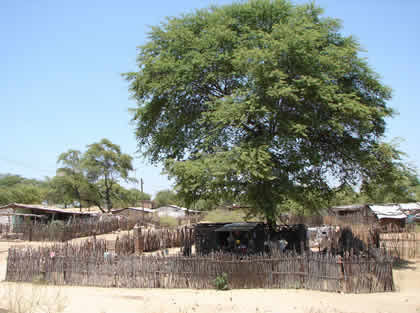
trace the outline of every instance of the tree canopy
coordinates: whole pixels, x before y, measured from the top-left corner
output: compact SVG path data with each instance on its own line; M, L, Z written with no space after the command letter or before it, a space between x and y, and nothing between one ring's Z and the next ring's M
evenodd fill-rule
M133 169L131 156L122 152L120 146L112 143L109 139L103 139L99 142L88 145L87 150L83 153L77 150L69 150L59 155L57 162L60 166L55 177L49 180L49 190L47 193L47 200L53 203L66 204L78 203L81 208L84 205L96 205L103 211L113 209L114 203L120 206L137 205L138 201L150 198L150 196L134 189L127 190L118 183L121 181L134 181L129 175Z
M385 128L385 119L394 113L387 103L391 96L391 90L382 84L379 77L359 55L361 49L354 37L341 35L339 20L322 16L322 10L314 5L295 5L285 0L256 0L200 10L170 19L151 29L148 42L138 49L138 70L124 75L130 83L130 90L138 105L133 118L136 124L136 134L139 146L153 163L164 162L167 173L175 179L178 194L190 201L196 199L223 198L238 199L247 203L265 216L270 223L274 223L279 208L291 201L307 208L323 207L334 192L334 184L356 184L370 179L381 165L372 161L379 156L382 147L388 145L381 143Z
M181 204L180 200L175 192L171 190L167 189L163 190L161 190L157 192L154 198L157 207L160 207L168 205L176 205Z
M45 195L48 191L48 183L44 181L41 181L33 179L29 179L22 177L18 175L6 174L0 174L0 205L4 205L15 202L17 203L32 204L40 204L45 199Z

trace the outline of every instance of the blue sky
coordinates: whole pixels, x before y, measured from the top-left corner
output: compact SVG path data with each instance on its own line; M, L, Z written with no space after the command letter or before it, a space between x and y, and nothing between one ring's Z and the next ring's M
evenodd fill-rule
M123 152L136 156L136 143L128 109L136 105L129 99L128 84L121 78L120 73L135 70L136 47L146 42L149 26L159 24L167 16L175 16L214 4L219 5L232 2L218 0L92 1L0 0L0 173L12 173L33 178L41 178L55 175L57 156L69 149L85 150L85 146L106 137L122 147ZM420 10L420 1L408 0L400 2L389 0L341 1L321 0L316 3L325 9L325 15L341 19L343 23L343 34L356 36L367 53L361 55L367 57L370 65L381 75L383 83L393 88L393 100L388 104L400 113L388 122L387 140L397 137L405 139L399 147L409 155L407 161L420 168L420 151L416 140L420 133L420 106L418 94L420 67L419 53L420 47L420 23L416 16ZM134 162L137 178L143 177L145 191L154 194L159 190L171 187L165 176L160 175L161 169L150 165L138 155ZM302 4L308 1L294 1Z

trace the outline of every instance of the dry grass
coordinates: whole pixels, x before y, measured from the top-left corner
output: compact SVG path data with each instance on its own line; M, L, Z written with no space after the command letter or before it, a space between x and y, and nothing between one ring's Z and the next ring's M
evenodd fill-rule
M61 288L37 284L27 285L6 283L2 285L0 293L1 298L5 301L1 302L3 308L9 313L61 313L66 309L67 303L67 298L61 294Z

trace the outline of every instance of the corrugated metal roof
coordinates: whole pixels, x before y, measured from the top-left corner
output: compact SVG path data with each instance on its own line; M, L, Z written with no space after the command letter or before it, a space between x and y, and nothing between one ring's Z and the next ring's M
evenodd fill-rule
M240 231L249 231L254 229L258 224L259 223L230 223L232 224L227 224L215 230L217 232L221 232Z
M356 211L361 209L366 208L367 205L365 204L355 204L353 205L344 205L332 207L331 210L338 212L339 211Z
M398 204L392 204L390 205L369 205L370 208L377 217L379 219L387 218L396 219L405 219L406 215L402 212Z
M399 204L399 205L402 210L412 211L416 211L420 210L420 203L416 202L412 202L414 203L403 203Z
M33 211L49 213L56 213L74 215L87 215L91 216L93 214L86 212L79 212L69 211L65 209L46 207L39 205L12 203L7 205L0 207L0 210L12 208L13 209L28 209Z
M44 215L29 214L21 213L4 212L0 212L0 216L22 216L26 217L26 216L30 217L34 217L48 219L46 218L49 218Z
M129 209L130 210L144 212L149 213L153 213L156 211L153 209L146 208L140 207L127 207L129 208L125 208L120 211Z
M160 211L167 208L172 208L176 210L177 211L182 211L190 213L201 213L201 211L189 209L184 207L182 207L175 205L168 205L160 207L154 210L159 211Z

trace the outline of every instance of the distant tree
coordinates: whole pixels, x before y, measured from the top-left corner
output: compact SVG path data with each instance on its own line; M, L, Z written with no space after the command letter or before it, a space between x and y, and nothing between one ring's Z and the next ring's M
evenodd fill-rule
M132 188L128 190L127 189L128 199L131 206L140 206L142 205L141 201L146 200L150 200L151 198L152 197L148 194L140 191L140 190L133 188Z
M361 189L361 195L365 197L370 203L387 203L410 202L419 200L417 193L419 189L420 183L416 170L411 167L406 165L402 160L403 153L397 149L396 144L378 146L378 150L373 154L369 164L373 170L364 180Z
M328 206L350 205L351 204L360 204L369 202L367 197L365 197L361 193L356 191L352 186L348 185L344 185L338 187L334 189L334 195L330 201Z
M172 18L151 29L148 42L139 48L137 72L127 73L126 78L131 82L130 89L138 104L134 117L139 145L153 163L164 162L166 170L175 181L178 194L188 200L215 198L239 198L265 217L270 224L274 224L280 209L291 201L307 209L314 209L324 206L333 195L335 186L331 182L354 185L372 177L376 170L370 156L379 153L378 147L385 131L385 119L393 114L387 102L391 97L391 90L382 84L377 75L359 55L360 46L354 38L340 34L340 24L338 20L322 16L322 10L314 5L295 5L285 0L255 0L202 10Z
M22 177L18 175L8 174L2 174L0 177L0 187L12 187L18 184L23 183L25 182L25 178Z
M59 203L69 203L75 201L79 203L79 207L82 208L83 201L89 201L91 197L90 188L86 175L87 175L83 162L83 154L77 150L69 150L66 152L59 155L57 162L60 167L57 171L57 176L51 180L51 188L49 196Z
M174 191L167 189L165 190L158 191L154 199L155 202L158 208L159 207L169 205L175 205L180 204L179 201L179 199L177 195Z
M5 205L13 202L27 204L41 204L45 196L47 189L47 183L43 181L33 179L29 179L22 177L18 175L7 174L3 174L0 178L0 205Z
M114 207L134 207L141 206L141 200L150 200L150 195L146 193L142 193L140 190L133 188L127 189L122 186L118 184L115 184L112 189L111 193L111 197L112 201Z
M128 175L133 169L132 162L132 158L130 155L122 153L119 145L114 144L107 139L103 139L99 142L88 145L88 149L83 156L83 165L86 170L89 183L93 186L97 193L104 202L106 210L109 212L113 208L112 199L112 192L113 188L120 180L127 181L131 181L135 180ZM100 209L103 210L101 203L97 203Z
M69 205L74 203L77 198L75 195L74 190L69 178L64 176L55 176L51 179L49 179L49 187L45 197L45 200L50 204L63 204L65 208Z

